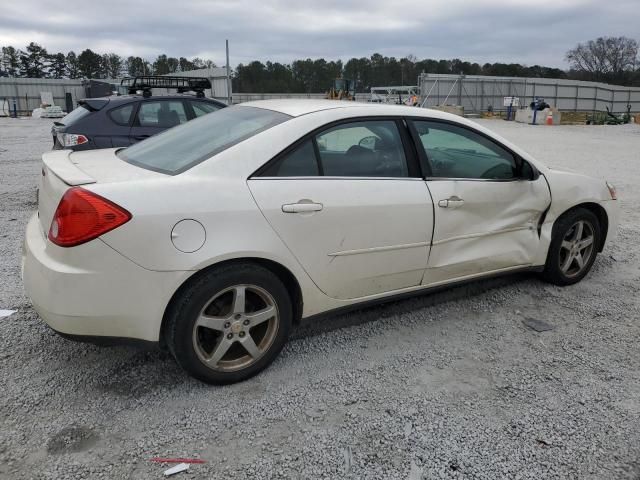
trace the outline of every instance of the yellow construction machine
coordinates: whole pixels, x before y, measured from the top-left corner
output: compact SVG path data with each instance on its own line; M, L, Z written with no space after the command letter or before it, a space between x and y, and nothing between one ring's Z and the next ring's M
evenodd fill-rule
M338 100L347 100L351 101L355 100L355 82L352 80L341 78L336 78L333 82L331 87L327 93L326 96L327 99Z

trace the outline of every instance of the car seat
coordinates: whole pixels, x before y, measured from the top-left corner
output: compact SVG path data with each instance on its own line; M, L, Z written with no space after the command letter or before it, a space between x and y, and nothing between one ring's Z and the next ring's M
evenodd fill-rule
M163 102L158 112L158 126L168 128L178 125L180 123L180 119L178 114L175 110L170 110L168 105Z

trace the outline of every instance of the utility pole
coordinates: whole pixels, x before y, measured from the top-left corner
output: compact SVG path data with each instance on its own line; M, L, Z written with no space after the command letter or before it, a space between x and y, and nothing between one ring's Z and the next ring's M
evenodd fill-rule
M227 38L226 43L226 64L227 86L227 101L229 106L231 106L232 102L231 81L230 73L229 56L229 42Z

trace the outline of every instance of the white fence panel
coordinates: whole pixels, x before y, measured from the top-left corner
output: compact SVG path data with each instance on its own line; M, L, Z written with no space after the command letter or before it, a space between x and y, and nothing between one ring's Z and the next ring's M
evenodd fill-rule
M618 86L601 83L558 79L450 75L430 74L421 74L418 80L422 105L426 107L446 104L463 106L466 112L478 113L486 110L490 105L495 111L504 110L503 97L520 96L520 105L525 106L531 103L535 97L542 97L549 104L565 111L606 111L607 106L612 112L620 113L626 111L627 105L631 105L631 112L640 112L640 88Z

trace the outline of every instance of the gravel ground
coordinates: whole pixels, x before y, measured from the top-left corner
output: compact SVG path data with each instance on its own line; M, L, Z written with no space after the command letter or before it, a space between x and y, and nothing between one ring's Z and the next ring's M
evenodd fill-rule
M49 121L0 119L0 309L14 309L18 312L0 320L0 478L161 478L165 466L148 461L155 456L186 456L206 459L175 478L235 478L350 479L519 478L640 479L640 353L638 349L640 290L640 125L534 127L495 120L483 122L551 164L606 177L619 186L623 215L618 239L598 258L590 275L578 285L562 289L542 283L534 276L508 277L331 318L317 325L303 324L277 361L262 375L232 387L210 387L186 377L167 353L126 347L101 348L67 341L52 333L38 318L21 288L20 254L24 228L34 204L40 154L50 148ZM553 329L539 334L523 325L529 319L546 321Z

